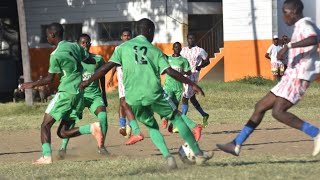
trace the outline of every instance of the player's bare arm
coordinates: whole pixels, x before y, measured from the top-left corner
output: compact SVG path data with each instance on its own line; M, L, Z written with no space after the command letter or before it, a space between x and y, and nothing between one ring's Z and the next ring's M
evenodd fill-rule
M306 47L308 46L317 45L318 43L318 41L317 36L311 36L307 38L297 42L291 42L284 46L285 47L281 49L277 55L277 58L281 59L284 53L290 48Z
M266 52L265 57L265 58L270 59L271 59L268 52L267 54Z
M113 78L115 74L116 70L116 67L113 67L111 75L109 80L108 81L107 86L109 87L113 86Z
M170 67L168 68L164 71L166 73L175 79L181 82L189 85L192 86L193 90L197 93L199 93L203 96L205 96L205 95L202 89L196 84L189 79L183 76L182 74L175 70Z
M108 106L107 98L106 95L105 80L105 76L102 76L100 79L100 83L101 87L102 97L106 107Z
M36 86L41 86L49 84L53 82L55 74L53 73L49 73L48 76L37 81L33 82L28 82L24 83L21 85L21 89L30 89Z
M109 62L106 63L97 70L88 80L84 81L80 84L80 87L79 87L82 92L85 87L86 87L92 82L102 77L109 71L118 64L109 61Z
M318 44L318 40L316 34L315 36L311 36L307 38L297 42L290 42L284 47L290 48L305 47L309 46L316 45Z
M203 68L209 65L210 63L210 61L208 57L205 59L204 59L200 65L196 67L196 70L199 71Z

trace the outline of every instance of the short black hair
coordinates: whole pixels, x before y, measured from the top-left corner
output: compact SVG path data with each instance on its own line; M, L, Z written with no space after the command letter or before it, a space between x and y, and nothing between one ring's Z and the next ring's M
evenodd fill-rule
M181 43L180 42L176 42L172 45L179 44L181 47Z
M48 25L47 29L55 34L55 36L57 36L61 38L63 38L64 29L62 25L59 23L53 22L55 23L50 23L52 24Z
M131 36L132 32L131 29L127 28L123 28L121 32L121 36L124 32L129 32Z
M304 6L301 0L287 0L283 3L289 5L290 7L291 8L295 10L296 10L297 15L298 14L302 14L303 12Z
M140 20L137 23L137 29L139 34L146 34L147 32L150 28L155 29L155 25L154 24L150 19L144 18Z
M84 33L82 34L77 38L77 42L79 42L80 38L85 37L87 37L91 43L91 37L87 34Z
M187 34L187 39L190 35L191 36L197 37L196 36L195 32L190 32Z

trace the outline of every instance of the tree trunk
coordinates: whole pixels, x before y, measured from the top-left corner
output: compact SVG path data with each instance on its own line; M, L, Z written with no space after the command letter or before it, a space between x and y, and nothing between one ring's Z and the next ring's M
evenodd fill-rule
M25 13L24 4L24 0L17 0L17 5L19 20L20 38L21 46L22 58L23 68L24 82L30 82L32 81L31 76L30 59L29 54L29 50L27 42L26 24ZM25 100L27 105L32 106L33 106L33 100L32 89L26 89L25 92Z

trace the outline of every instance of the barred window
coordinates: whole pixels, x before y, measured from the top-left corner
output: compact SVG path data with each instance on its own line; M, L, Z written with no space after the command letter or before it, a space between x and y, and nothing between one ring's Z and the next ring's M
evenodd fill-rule
M103 42L110 41L120 41L121 39L120 40L121 33L124 28L127 28L131 30L133 35L135 31L135 22L105 22L101 23L98 23L98 32L99 40Z

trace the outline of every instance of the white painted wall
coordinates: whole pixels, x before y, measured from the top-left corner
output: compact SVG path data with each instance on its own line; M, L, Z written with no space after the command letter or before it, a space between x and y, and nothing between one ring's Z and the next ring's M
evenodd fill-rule
M188 22L188 7L187 0L53 0L25 0L26 16L27 26L28 42L30 47L47 47L48 45L39 43L41 35L41 25L49 24L53 22L58 22L63 24L76 23L83 23L83 33L89 33L92 37L93 45L100 45L97 36L97 23L100 22L136 21L142 18L149 18L154 21L156 28L154 43L171 43L177 41L183 41L183 28Z
M319 10L320 4L320 0L302 0L302 1L304 4L304 10L303 12L305 17L311 17L316 23L319 28L320 24L320 8ZM282 14L282 8L283 2L286 0L278 0L278 15L279 13L278 20L278 26L279 36L286 35L290 38L293 32L293 27L289 27L284 23Z
M272 6L273 8L272 1L274 0L223 0L223 12L224 34L224 40L227 41L246 40L269 39L271 38L273 33L272 16Z

